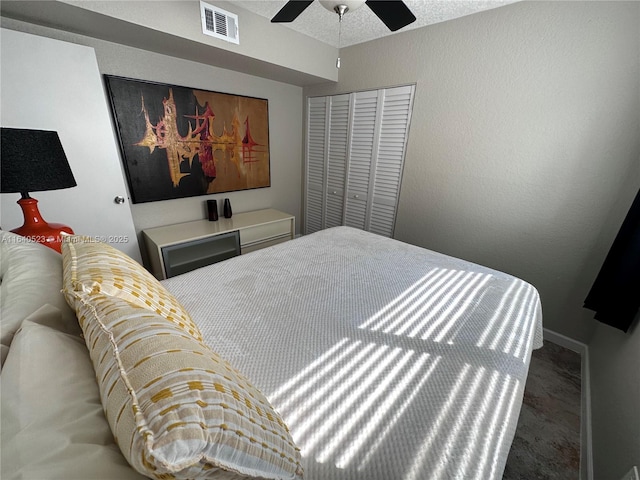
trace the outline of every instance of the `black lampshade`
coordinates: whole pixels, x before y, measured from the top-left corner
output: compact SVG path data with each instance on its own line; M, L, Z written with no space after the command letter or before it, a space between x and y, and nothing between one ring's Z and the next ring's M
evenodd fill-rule
M0 163L1 167L1 193L8 193L17 192L25 194L34 191L41 191L62 189L76 186L76 182L69 165L57 132L53 131L7 128L2 127L0 143L1 153Z

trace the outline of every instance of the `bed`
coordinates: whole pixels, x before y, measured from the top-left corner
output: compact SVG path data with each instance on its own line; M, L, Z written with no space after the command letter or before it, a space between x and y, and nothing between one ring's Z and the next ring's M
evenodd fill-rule
M532 350L542 346L541 306L536 289L521 279L479 265L348 227L335 227L190 272L152 286L167 293L186 312L181 320L172 308L160 313L166 302L144 317L169 320L191 334L179 333L181 341L192 335L223 360L232 379L257 392L240 399L265 417L269 407L284 429L279 437L294 449L286 456L294 467L264 472L261 465L217 463L212 470L211 451L197 459L209 461L207 469L182 477L182 467L146 475L157 478L302 478L311 480L468 479L501 479L517 423ZM15 292L32 299L33 277L46 278L49 294L38 287L38 301L11 312L9 325L3 317L2 422L2 478L145 478L130 466L136 458L112 414L101 381L115 372L101 365L109 348L119 354L111 335L99 353L86 346L100 345L100 337L110 326L102 321L92 331L86 319L103 308L88 302L109 302L107 313L129 311L132 299L111 298L103 276L84 283L80 274L67 275L70 263L80 270L83 253L64 261L43 247L18 241L2 231L2 309L12 309ZM32 261L27 273L13 264L20 250L45 257L59 278L42 274L42 260ZM109 248L87 240L86 258L96 259L96 249ZM17 290L10 286L20 274L31 277ZM124 255L110 252L108 262L124 262ZM140 321L139 309L128 313L127 322ZM126 276L119 267L115 286ZM75 317L82 319L83 339ZM61 289L74 309L64 303ZM125 324L122 315L114 324Z

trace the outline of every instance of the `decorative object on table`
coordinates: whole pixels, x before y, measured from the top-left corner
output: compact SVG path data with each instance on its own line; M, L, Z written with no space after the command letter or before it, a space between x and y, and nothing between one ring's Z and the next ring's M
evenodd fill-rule
M214 198L213 200L207 200L207 204L208 216L209 221L217 221L219 217L218 216L218 211L217 202Z
M229 198L225 198L224 200L223 209L224 217L227 218L231 218L232 216L232 210Z
M30 196L28 192L63 189L73 187L77 185L69 165L57 132L51 131L10 128L1 129L1 193L21 193L21 198L18 202L24 214L24 225L11 231L61 252L62 235L75 233L69 226L56 223L48 223L42 218L37 205L38 201Z
M133 203L138 203L266 187L270 187L270 169L268 115L268 100L105 75L109 96L122 151L124 164Z

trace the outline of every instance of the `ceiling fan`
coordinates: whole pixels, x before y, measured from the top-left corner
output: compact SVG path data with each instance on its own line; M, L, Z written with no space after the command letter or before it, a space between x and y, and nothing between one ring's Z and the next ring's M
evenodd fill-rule
M352 11L365 3L380 20L392 31L398 30L408 25L416 20L416 18L403 1L397 0L383 1L385 0L343 0L334 0L330 1L324 0L319 0L324 7L339 14L341 19L343 14L350 10ZM290 0L284 6L270 21L274 23L286 23L291 22L297 18L307 7L313 3L313 0Z

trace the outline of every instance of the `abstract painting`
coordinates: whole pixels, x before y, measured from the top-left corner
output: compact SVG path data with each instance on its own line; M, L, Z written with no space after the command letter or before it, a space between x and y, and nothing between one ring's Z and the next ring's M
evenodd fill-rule
M106 75L106 83L122 153L127 178L133 203L139 203L266 187L270 187L270 169L268 115L268 100Z

